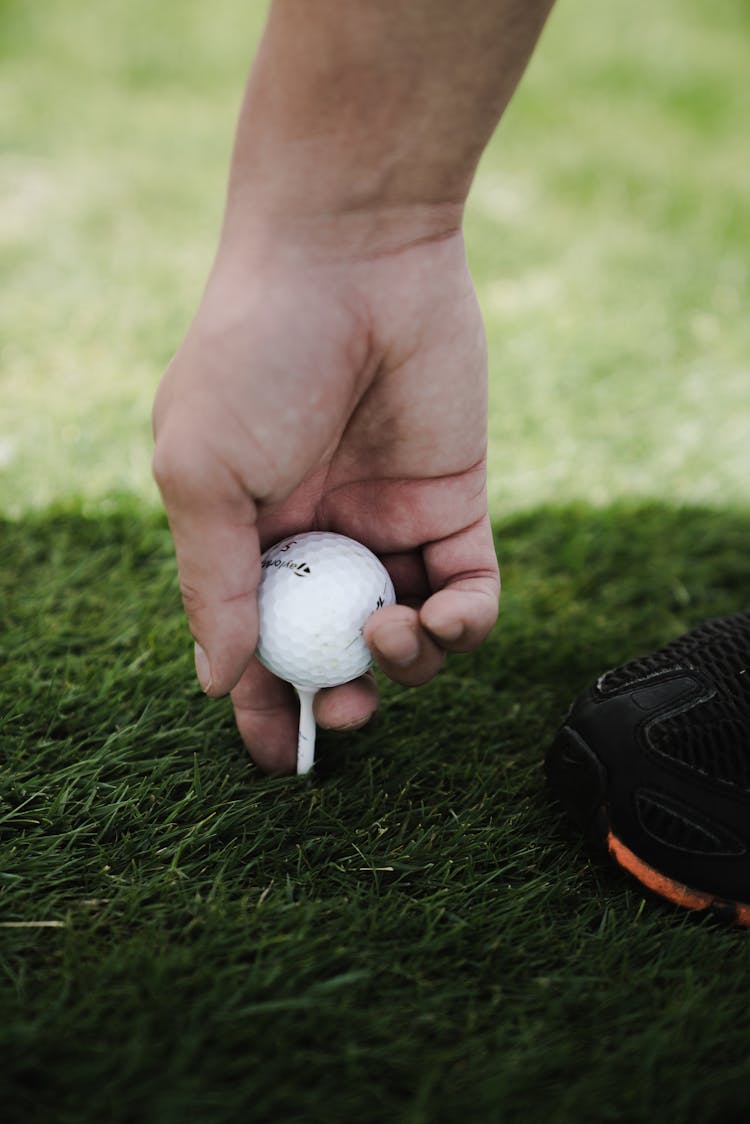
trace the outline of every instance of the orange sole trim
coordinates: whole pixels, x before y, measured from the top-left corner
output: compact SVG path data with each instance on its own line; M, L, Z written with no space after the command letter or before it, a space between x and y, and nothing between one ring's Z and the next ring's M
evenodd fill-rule
M661 874L640 859L609 831L607 838L607 846L610 854L617 863L647 888L676 905L691 910L704 910L714 906L720 911L731 914L734 922L743 927L750 927L750 905L742 903L729 902L710 894L692 889L681 883Z

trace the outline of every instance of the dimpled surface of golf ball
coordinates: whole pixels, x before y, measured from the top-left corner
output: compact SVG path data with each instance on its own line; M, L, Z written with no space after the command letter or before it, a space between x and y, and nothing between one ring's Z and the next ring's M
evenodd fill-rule
M315 690L348 682L362 675L371 664L371 656L363 637L363 625L377 608L395 603L395 591L386 569L369 549L349 537L329 532L309 532L286 538L266 551L262 557L259 593L259 628L258 657L275 675L305 690Z

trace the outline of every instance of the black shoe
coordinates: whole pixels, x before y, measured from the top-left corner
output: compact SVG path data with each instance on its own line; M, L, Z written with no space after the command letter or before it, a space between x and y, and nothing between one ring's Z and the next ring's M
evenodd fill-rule
M549 782L566 811L581 829L605 842L613 859L655 893L685 908L712 911L734 923L750 927L750 611L710 621L654 653L607 672L573 704L545 759Z

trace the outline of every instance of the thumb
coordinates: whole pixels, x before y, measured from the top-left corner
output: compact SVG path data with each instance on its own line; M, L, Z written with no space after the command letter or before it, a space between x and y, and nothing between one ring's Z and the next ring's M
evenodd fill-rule
M175 546L182 599L196 647L196 672L203 690L214 698L228 693L240 679L255 651L258 632L257 590L260 578L260 551L254 502L219 458L204 447L195 447L166 430L157 440L153 461L153 472L165 506Z

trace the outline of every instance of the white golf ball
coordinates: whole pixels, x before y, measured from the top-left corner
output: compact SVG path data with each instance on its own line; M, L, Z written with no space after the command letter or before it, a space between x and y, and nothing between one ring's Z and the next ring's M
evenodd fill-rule
M326 532L309 532L286 538L269 549L262 555L259 594L259 637L257 656L278 677L304 690L315 690L348 682L362 675L371 664L371 656L363 637L364 623L377 608L395 603L394 588L386 569L371 551L356 541L342 535Z

